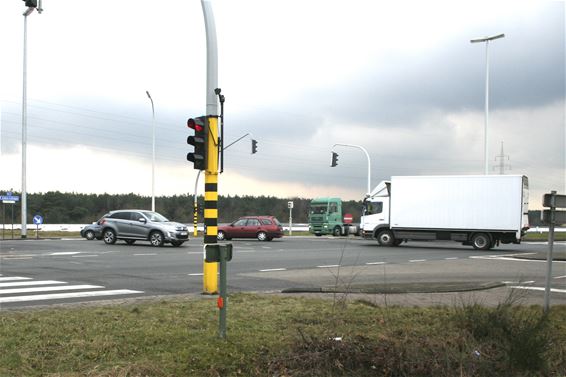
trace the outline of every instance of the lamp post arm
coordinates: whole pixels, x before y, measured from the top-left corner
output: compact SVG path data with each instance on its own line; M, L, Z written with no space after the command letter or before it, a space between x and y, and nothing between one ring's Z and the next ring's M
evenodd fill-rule
M368 167L367 171L368 171L367 193L368 196L371 191L371 163L369 154L365 148L359 145L347 144L337 143L333 145L333 149L337 146L353 147L362 150L365 154L367 159Z

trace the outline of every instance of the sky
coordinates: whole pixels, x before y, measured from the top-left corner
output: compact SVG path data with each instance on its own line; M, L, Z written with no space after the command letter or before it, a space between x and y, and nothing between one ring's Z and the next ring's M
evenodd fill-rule
M490 90L488 142L490 174L499 174L502 160L504 173L529 176L531 209L540 209L542 195L551 190L566 193L565 76L565 3L560 1L426 1L399 2L314 0L212 0L218 40L218 83L225 97L225 144L249 134L225 151L224 173L219 176L219 195L270 195L284 198L330 196L361 200L368 189L368 160L360 148L337 146L338 166L329 167L334 143L358 145L368 150L371 164L370 187L395 175L467 175L484 173L484 148L486 53L485 43L469 43L472 38L505 33L505 37L489 43ZM53 191L91 193L135 193L151 196L152 136L152 111L146 91L150 91L155 107L156 147L155 196L193 194L197 172L185 158L192 148L187 143L186 119L206 113L206 39L201 1L187 0L121 2L108 0L89 2L43 0L43 13L32 12L27 21L28 60L27 69L27 191L31 193ZM22 189L22 107L24 2L15 0L0 0L0 144L1 150L0 191ZM251 155L251 138L258 140L258 152ZM197 190L202 194L204 184L202 178Z

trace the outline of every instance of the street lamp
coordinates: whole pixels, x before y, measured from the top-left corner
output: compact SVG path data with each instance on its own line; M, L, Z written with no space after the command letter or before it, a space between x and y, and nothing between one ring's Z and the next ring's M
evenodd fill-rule
M489 101L489 42L496 39L502 38L506 35L502 34L499 34L490 36L477 38L470 40L471 44L472 43L486 42L486 73L485 96L485 115L484 138L484 170L486 176L489 170L488 165L488 123Z
M367 185L367 194L369 197L369 195L371 191L371 163L369 154L365 148L359 145L347 144L337 143L332 146L333 151L336 146L340 146L356 148L361 150L365 153L367 160L367 172L368 176ZM334 153L336 152L331 152Z
M155 119L154 104L151 96L149 92L147 90L146 93L151 102L152 110L152 203L151 208L152 212L155 212Z
M23 80L22 103L22 189L21 212L21 238L27 238L27 184L26 177L27 173L26 169L27 145L27 18L36 8L39 14L43 11L41 4L41 0L39 0L39 6L36 1L26 1L25 5L29 7L23 12L24 20L23 63Z

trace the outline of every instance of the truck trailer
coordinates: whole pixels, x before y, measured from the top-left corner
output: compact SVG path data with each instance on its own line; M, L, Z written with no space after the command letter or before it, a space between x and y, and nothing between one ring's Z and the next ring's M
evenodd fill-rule
M404 242L413 241L426 241L449 240L472 246L476 249L487 250L499 244L519 243L528 229L528 177L519 175L466 175L464 176L393 176L391 180L380 182L364 201L364 210L361 222L364 237L376 239L380 246L397 246Z

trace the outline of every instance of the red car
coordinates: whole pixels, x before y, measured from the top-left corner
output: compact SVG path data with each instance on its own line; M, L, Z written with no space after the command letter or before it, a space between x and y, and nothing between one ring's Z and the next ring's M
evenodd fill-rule
M274 216L246 216L241 218L228 225L221 225L218 227L217 240L229 240L232 238L256 238L260 241L270 241L274 238L281 238L283 235L283 230L279 221Z

